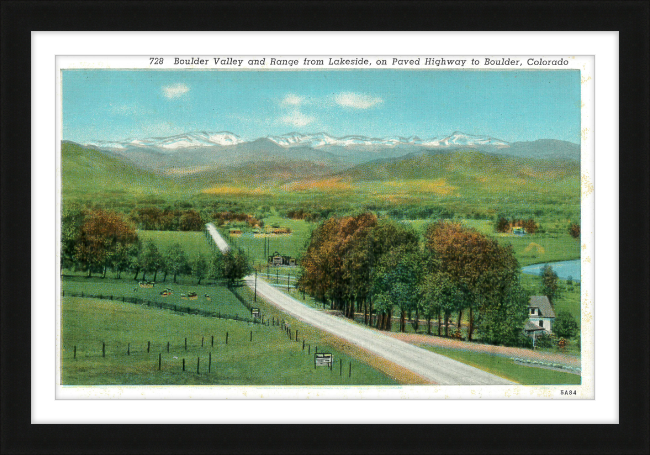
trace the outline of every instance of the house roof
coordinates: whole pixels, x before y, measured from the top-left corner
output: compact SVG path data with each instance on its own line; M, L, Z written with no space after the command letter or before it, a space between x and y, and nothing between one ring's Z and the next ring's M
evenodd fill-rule
M531 296L528 306L530 308L538 308L540 311L540 316L545 317L555 318L555 314L552 306L547 296Z
M535 331L545 331L545 328L539 326L530 322L531 321L527 321L525 325L524 330L528 332Z

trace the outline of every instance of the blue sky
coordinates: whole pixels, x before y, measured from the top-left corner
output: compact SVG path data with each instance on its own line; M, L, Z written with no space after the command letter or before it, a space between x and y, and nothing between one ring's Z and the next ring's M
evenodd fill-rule
M543 139L556 139L580 143L580 72L575 70L537 71L381 70L281 71L259 71L63 70L63 138L77 142L166 136L193 131L229 131L247 139L294 132L311 133L323 131L337 137L354 134L375 137L401 136L438 137L459 131L470 134L487 135L510 142Z

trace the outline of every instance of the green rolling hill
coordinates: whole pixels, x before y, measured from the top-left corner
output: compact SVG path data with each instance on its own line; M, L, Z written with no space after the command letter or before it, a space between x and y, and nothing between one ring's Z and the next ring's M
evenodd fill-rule
M61 161L62 193L64 197L87 196L124 196L168 193L180 189L179 184L170 178L141 169L116 155L112 156L106 152L102 152L70 142L64 141L61 148Z

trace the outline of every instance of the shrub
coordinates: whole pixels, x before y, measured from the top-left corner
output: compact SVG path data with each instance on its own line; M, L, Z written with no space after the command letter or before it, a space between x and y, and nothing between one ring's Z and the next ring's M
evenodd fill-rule
M560 337L565 338L572 338L578 334L578 325L572 315L567 311L560 311L555 320L553 327L554 332Z
M554 346L555 344L555 337L551 334L545 334L537 337L535 342L535 346L539 348L550 348Z
M579 239L581 234L581 228L579 224L575 223L571 223L569 226L568 230L570 235L574 238Z

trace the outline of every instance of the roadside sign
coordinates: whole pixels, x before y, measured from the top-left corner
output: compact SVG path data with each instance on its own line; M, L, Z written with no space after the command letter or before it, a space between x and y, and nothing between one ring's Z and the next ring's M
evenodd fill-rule
M260 317L260 312L259 308L253 308L252 307L251 312L252 317L256 318Z
M316 353L314 357L315 367L322 366L326 366L331 368L333 364L333 355L330 353Z

